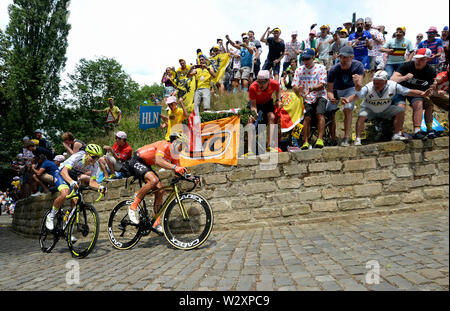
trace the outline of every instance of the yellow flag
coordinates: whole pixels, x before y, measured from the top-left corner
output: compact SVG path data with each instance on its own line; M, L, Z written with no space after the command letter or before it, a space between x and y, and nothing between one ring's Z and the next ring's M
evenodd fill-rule
M222 80L226 70L227 66L228 65L231 58L229 54L227 53L222 53L210 58L211 63L216 73L216 77L213 79L214 85Z

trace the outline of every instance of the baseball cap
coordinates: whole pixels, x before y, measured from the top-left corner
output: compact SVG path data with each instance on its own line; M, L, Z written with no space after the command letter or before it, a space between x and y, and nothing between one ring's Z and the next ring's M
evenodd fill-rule
M261 70L258 72L257 79L265 80L266 79L270 79L270 72L267 70Z
M309 33L309 34L313 34L316 35L316 31L315 30L311 30Z
M347 45L345 45L340 49L339 53L339 57L341 55L345 57L354 56L354 53L353 48Z
M24 136L26 137L23 137L23 141L26 141L30 139L28 136Z
M55 156L54 160L59 162L63 162L65 161L65 157L62 155L59 155Z
M305 49L302 55L302 59L305 58L314 58L315 56L315 51L313 49L307 48L309 49Z
M426 33L435 32L437 33L438 32L437 27L433 26L431 26L427 31Z
M418 59L426 57L429 58L432 56L432 53L430 49L426 48L421 48L420 50L419 48L413 58L414 59Z
M382 80L387 81L388 79L388 73L386 71L382 70L379 70L374 74L373 79L374 80Z
M36 133L41 133L42 135L43 131L39 129L37 129L33 132Z
M448 31L449 29L449 27L448 26L444 26L443 30L441 31Z
M276 27L272 30L273 32L277 31L281 33L281 32L280 28Z
M353 24L352 21L348 20L350 21L346 21L342 24L344 25L349 24Z
M323 25L319 28L322 29L328 29L328 26L327 25Z
M126 139L127 138L127 134L126 133L122 131L118 131L115 135L117 137L122 139Z
M404 34L406 31L406 27L404 26L400 26L395 29L398 30L400 29Z
M166 103L167 105L172 103L176 103L177 102L177 98L174 96L169 96L166 101Z
M372 19L370 17L366 17L365 19L365 23L370 24L372 24Z
M298 35L298 33L295 29L294 31L292 31L291 35Z

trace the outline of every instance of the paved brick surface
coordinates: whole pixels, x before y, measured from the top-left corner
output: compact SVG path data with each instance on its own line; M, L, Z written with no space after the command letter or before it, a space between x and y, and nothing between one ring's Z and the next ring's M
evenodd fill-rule
M448 210L431 210L428 211L367 218L356 220L282 227L268 227L249 230L213 232L203 248L192 251L181 251L172 249L163 237L150 236L142 238L136 247L127 251L114 250L108 240L99 240L96 250L87 258L75 261L79 266L79 284L73 284L74 266L65 242L60 241L51 254L40 253L38 241L20 237L9 230L9 216L0 215L0 290L177 290L240 290L244 291L301 290L353 290L357 291L376 290L449 290L449 219ZM372 260L379 264L379 284L367 284L366 279L372 269L365 264Z

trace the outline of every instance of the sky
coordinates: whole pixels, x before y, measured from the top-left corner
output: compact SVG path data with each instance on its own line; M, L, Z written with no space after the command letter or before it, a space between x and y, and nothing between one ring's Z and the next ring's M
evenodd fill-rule
M159 84L165 68L169 66L179 67L178 59L183 58L189 63L195 62L196 49L200 48L207 53L219 37L223 39L227 33L233 41L240 39L241 33L253 30L258 40L268 27L281 29L281 38L288 42L292 31L297 30L299 39L306 38L311 24L317 23L316 31L322 24L329 24L333 30L342 25L345 20L350 20L354 11L357 17L371 17L374 25L385 25L389 38L398 26L406 26L406 37L414 43L416 34L420 32L424 33L430 26L435 26L440 30L449 23L449 0L435 0L431 7L422 1L399 1L387 0L365 1L358 0L336 1L317 0L313 1L299 0L189 0L154 1L142 0L73 0L69 6L70 13L69 22L71 26L68 42L66 70L61 79L66 80L66 73L72 73L81 58L94 60L102 56L115 59L122 65L125 72L141 85ZM0 28L4 31L9 21L7 9L12 0L0 0ZM262 63L267 55L267 47L263 45Z

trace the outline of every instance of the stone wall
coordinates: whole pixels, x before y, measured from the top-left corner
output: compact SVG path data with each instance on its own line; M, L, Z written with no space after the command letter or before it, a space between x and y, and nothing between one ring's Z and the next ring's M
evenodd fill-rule
M210 202L215 214L215 230L220 230L326 221L344 217L354 218L363 216L433 208L448 208L449 184L449 140L447 136L439 139L424 141L414 140L407 143L399 142L388 142L355 147L332 147L289 153L278 153L276 165L270 167L267 155L259 156L252 159L239 159L239 164L233 167L216 164L205 164L189 170L202 176L204 185L197 192L204 195ZM23 236L37 237L42 216L51 205L57 194L29 198L18 202L13 222L13 230ZM94 205L100 214L102 237L106 237L106 226L110 211L117 203L130 197L138 187L137 183L125 189L125 180L118 180L109 184L107 197ZM166 171L158 173L164 182L171 173ZM98 193L90 193L86 197L91 203Z

